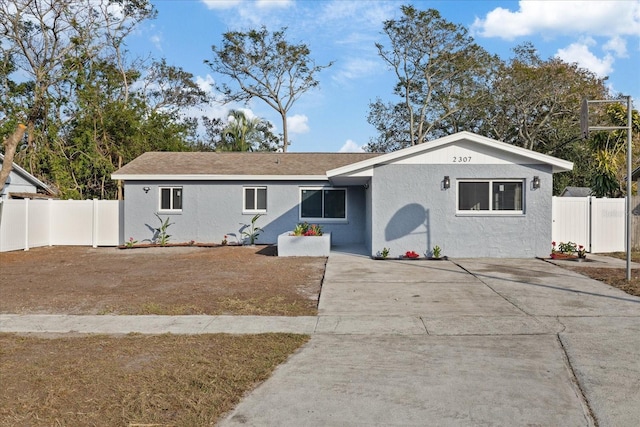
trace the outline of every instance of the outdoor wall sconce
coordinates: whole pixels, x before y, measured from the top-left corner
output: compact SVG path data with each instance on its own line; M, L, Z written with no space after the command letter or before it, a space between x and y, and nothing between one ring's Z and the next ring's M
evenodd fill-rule
M369 187L369 183L365 183L363 186L363 187L366 191Z
M540 180L539 176L534 176L533 178L532 185L534 189L539 189L540 187Z
M450 187L450 177L448 176L444 176L443 183L443 188L445 189L449 189Z
M146 186L144 188L143 186L143 190L146 194L147 193L150 191L150 187Z

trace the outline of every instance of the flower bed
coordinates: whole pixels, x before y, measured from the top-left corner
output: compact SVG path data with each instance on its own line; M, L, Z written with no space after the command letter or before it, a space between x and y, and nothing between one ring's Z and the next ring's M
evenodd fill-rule
M561 242L556 248L556 243L554 240L552 243L552 251L550 255L550 259L563 260L579 260L581 261L586 259L586 248L582 245L578 245L572 242Z

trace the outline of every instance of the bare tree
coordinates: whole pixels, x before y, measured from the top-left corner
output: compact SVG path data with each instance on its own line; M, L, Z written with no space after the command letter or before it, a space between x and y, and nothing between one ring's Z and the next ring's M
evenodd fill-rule
M247 102L254 98L259 98L281 115L283 130L283 151L287 151L288 144L287 113L301 95L319 84L315 77L318 72L332 65L316 65L310 57L310 51L306 44L292 44L286 41L285 36L286 28L271 33L263 26L260 30L251 30L247 32L230 31L223 35L223 43L221 47L213 46L214 59L204 61L213 71L229 78L238 87L234 90L226 83L216 86L224 95L224 103L238 101Z
M497 59L475 43L465 28L443 19L437 10L418 11L412 6L401 6L402 15L399 19L384 21L383 31L389 38L388 46L376 43L379 55L395 74L397 80L393 93L402 99L397 104L391 103L384 104L380 99L371 104L368 121L380 131L377 139L368 145L369 151L387 151L425 142L428 135L439 132L446 133L461 126L460 114L470 106L486 102L490 72Z

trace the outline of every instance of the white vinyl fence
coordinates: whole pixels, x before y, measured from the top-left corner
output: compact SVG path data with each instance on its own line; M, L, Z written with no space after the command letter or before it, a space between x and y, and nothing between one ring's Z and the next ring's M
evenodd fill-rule
M589 252L596 253L606 253L626 250L626 206L624 198L614 199L587 197L553 197L552 212L553 223L552 228L552 239L557 242L566 242L570 241L586 247Z
M15 200L9 199L0 201L0 252L16 250L27 250L33 247L57 245L106 246L116 246L123 243L123 223L124 201L96 200Z

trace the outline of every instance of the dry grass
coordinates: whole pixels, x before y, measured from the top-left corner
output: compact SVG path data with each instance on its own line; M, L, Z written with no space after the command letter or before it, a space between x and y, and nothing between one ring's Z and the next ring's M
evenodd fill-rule
M0 312L24 314L150 314L173 315L203 314L296 316L317 314L317 304L327 258L294 257L290 258L276 257L274 247L235 247L228 246L214 248L176 247L123 250L108 248L64 247L36 248L26 252L0 252L2 271L0 275Z
M630 282L626 280L626 270L618 268L596 268L590 267L586 268L570 267L571 270L602 282L613 287L620 289L629 294L640 297L640 270L636 269L632 269Z
M232 409L245 393L267 378L275 367L308 340L307 336L287 334L177 336L173 335L151 336L134 335L120 336L35 337L0 334L0 426L211 426L226 412ZM270 247L160 248L121 250L110 248L54 247L33 249L28 252L0 253L0 311L5 313L128 314L218 314L315 315L326 258L277 258Z
M640 270L636 269L631 270L631 281L626 281L626 269L622 268L607 268L585 267L571 267L570 269L596 280L600 281L613 287L620 289L629 294L640 297ZM614 253L601 254L608 256L626 260L626 252L616 252ZM632 250L631 257L632 262L640 262L640 252Z
M308 340L307 336L289 334L176 336L172 335L154 336L129 335L120 337L90 336L58 338L19 337L2 333L0 337L0 426L199 426L212 425L226 412L232 409L246 392L268 377L274 368Z

